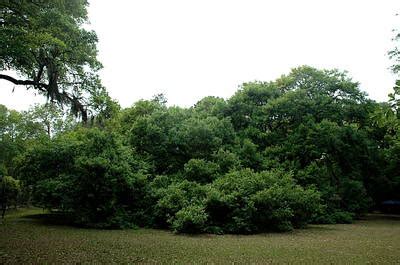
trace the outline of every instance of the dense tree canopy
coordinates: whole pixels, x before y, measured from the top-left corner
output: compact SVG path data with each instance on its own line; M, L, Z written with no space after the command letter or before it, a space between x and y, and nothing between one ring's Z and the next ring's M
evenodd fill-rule
M162 94L151 100L140 100L131 107L121 110L116 102L108 100L99 110L91 123L83 127L57 111L52 105L36 106L29 111L20 113L2 108L1 122L3 126L0 143L8 147L1 157L3 171L20 179L25 187L29 187L35 205L65 211L76 224L99 227L128 227L136 225L169 228L179 232L244 233L274 230L282 231L304 226L311 222L326 223L349 222L372 209L378 209L383 200L398 198L399 181L398 172L398 120L393 100L386 104L379 104L369 99L345 73L335 70L318 70L304 65L274 81L245 83L229 100L213 97L206 97L190 108L168 107Z

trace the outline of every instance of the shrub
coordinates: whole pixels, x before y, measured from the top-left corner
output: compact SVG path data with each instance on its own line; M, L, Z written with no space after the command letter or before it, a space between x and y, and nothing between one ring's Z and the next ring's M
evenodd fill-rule
M197 183L185 180L177 183L170 184L167 188L162 188L154 191L158 199L154 210L154 214L157 226L164 227L170 226L174 223L177 213L184 208L188 207L192 205L201 205L207 193L207 187L201 185Z
M337 211L333 213L332 213L330 217L332 219L333 223L341 223L348 224L352 223L354 218L354 214L349 212L341 211Z
M205 211L204 206L198 205L190 205L178 211L175 215L174 221L172 223L172 227L175 232L186 233L199 233L204 231L208 216Z
M340 210L333 210L332 212L328 212L328 209L324 209L324 210L313 218L311 222L313 223L322 224L339 224L337 223L349 224L353 222L355 215L352 213Z
M210 225L215 226L220 226L224 232L235 233L246 233L269 230L280 231L290 230L294 227L299 227L303 226L309 222L314 214L319 211L321 206L319 193L312 189L304 189L296 185L290 173L286 173L281 171L266 171L257 173L249 169L234 171L218 179L213 183L206 202L206 210L210 217Z
M286 200L287 195L285 193L288 191L283 187L275 186L268 189L261 190L252 196L251 199L254 204L255 209L254 218L254 222L257 227L257 229L262 231L266 230L270 230L285 231L293 229L293 226L290 221L294 214L292 209L290 206L290 202Z

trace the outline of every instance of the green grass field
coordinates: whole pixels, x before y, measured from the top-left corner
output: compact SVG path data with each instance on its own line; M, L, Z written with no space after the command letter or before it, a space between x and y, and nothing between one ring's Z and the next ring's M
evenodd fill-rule
M11 213L6 218L0 226L0 264L20 264L89 263L94 264L125 263L176 263L180 264L199 263L288 264L368 264L400 264L400 217L374 215L350 225L311 225L308 229L298 230L288 233L276 233L252 235L200 235L196 236L184 235L176 235L170 232L150 229L126 230L99 230L78 228L54 223L45 218L41 210L29 209Z

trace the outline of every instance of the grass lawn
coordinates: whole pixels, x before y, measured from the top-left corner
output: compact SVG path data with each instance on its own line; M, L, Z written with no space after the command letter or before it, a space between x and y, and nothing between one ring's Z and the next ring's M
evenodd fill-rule
M10 213L0 227L0 264L96 263L108 264L113 263L176 263L180 264L193 263L238 263L275 264L279 263L322 264L400 264L400 217L374 215L350 225L313 225L306 229L281 234L277 233L252 235L200 235L196 236L182 235L176 235L170 232L150 229L126 230L100 230L76 228L50 222L45 218L41 218L42 211L37 209L29 209Z

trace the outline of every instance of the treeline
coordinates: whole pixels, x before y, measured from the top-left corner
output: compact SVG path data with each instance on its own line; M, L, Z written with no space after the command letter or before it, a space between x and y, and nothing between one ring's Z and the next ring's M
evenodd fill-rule
M249 233L264 231L284 231L303 227L309 223L347 223L373 209L378 209L383 200L400 199L400 134L398 86L387 103L378 103L368 98L346 74L335 70L319 70L305 66L294 69L291 73L272 82L247 82L228 100L215 97L206 97L190 108L168 107L162 94L151 100L139 100L131 108L120 109L114 101L108 101L108 106L99 111L97 116L84 125L77 123L50 105L37 107L23 114L0 107L0 167L2 176L9 176L21 182L21 197L35 205L64 212L77 224L84 226L118 228L138 226L168 228L178 232Z

